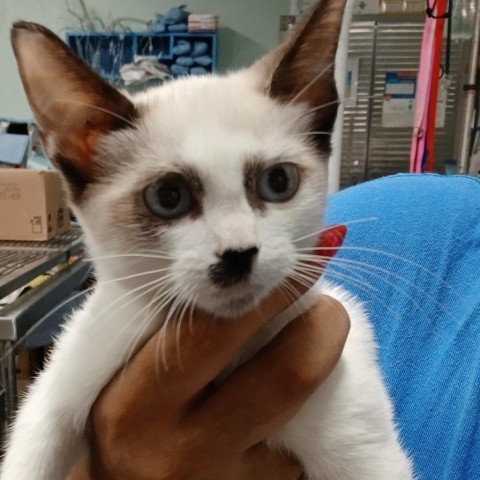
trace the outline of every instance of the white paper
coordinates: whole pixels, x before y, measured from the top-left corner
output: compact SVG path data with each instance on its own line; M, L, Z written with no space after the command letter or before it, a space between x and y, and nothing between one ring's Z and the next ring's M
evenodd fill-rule
M446 81L442 79L439 83L436 116L436 120L435 124L436 128L444 128L445 126L448 92L448 86Z
M344 95L345 107L355 107L357 102L358 79L359 71L359 57L352 57L347 59L346 72L345 97Z
M413 127L415 106L416 84L417 72L413 71L391 71L386 73L385 78L385 86L382 113L382 127L387 128L404 128Z

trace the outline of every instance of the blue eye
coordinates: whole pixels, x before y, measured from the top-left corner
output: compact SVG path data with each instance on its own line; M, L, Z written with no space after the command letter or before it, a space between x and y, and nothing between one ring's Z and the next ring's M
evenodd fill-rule
M186 214L191 210L193 203L190 191L184 179L179 174L168 178L163 179L156 183L151 185L144 190L144 200L146 205L153 214L162 219L169 220L178 218Z
M296 166L290 163L282 163L271 167L261 173L257 180L257 193L262 199L268 202L278 203L285 202L291 199L297 191L300 181L300 177L299 172Z

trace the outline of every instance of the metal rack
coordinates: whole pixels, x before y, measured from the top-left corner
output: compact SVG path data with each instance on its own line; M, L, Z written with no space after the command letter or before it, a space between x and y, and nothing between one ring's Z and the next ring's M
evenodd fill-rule
M25 272L3 286L2 297L19 287L19 282L23 285L55 266L66 265L52 274L50 278L38 286L31 289L11 303L0 309L0 381L1 385L0 398L2 408L0 412L0 420L3 433L14 414L17 402L16 368L15 355L16 351L23 347L23 338L32 327L77 289L89 275L91 268L90 264L83 261L81 255L83 243L80 229L76 228L68 233L45 242L0 242L0 248L16 251L23 255L28 252L44 252L49 254L44 262Z
M354 17L349 34L348 56L359 59L357 94L356 104L345 106L342 137L341 188L382 176L409 171L409 156L413 127L387 128L382 125L382 111L386 72L392 71L414 71L418 70L424 21L424 15L365 15ZM467 39L458 39L452 45L450 85L447 96L444 126L436 129L437 171L443 174L445 162L456 157L458 147L457 128L463 116L464 95L462 87L466 80L464 72L471 52L471 41Z
M217 70L217 33L160 33L138 32L67 32L66 41L68 45L78 56L84 60L105 79L114 82L120 82L120 69L123 65L133 63L135 55L148 55L157 57L160 61L168 66L175 62L174 48L180 40L206 42L208 46L208 54L213 61L208 67L209 73Z

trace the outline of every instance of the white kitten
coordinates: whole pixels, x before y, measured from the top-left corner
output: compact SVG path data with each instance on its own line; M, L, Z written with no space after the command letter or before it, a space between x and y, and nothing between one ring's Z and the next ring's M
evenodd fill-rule
M83 226L90 253L96 258L97 290L69 322L45 371L39 376L19 412L14 425L0 480L64 480L77 456L86 448L85 427L90 409L99 392L130 354L169 318L165 305L175 298L180 309L194 304L219 316L232 317L251 308L288 277L296 275L301 252L314 245L321 224L326 192L327 159L330 152L330 134L315 135L310 132L332 132L337 108L333 65L344 6L343 0L323 0L287 43L251 68L223 77L184 78L129 99L113 89L75 58L54 34L35 24L20 22L13 27L12 40L25 89L41 130L46 151L63 174L73 208ZM289 424L270 442L291 450L302 462L309 480L411 480L412 468L397 439L389 400L376 362L373 336L361 306L339 288L324 284L315 287L342 301L349 313L353 327L338 367ZM286 312L257 341L257 349L288 320Z

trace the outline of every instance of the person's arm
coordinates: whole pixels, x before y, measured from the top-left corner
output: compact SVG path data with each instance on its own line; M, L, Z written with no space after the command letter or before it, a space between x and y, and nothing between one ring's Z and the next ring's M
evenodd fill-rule
M212 323L209 317L201 313L194 314L193 332L186 321L178 329L174 326L166 330L164 339L156 334L103 391L92 410L91 457L80 465L70 480L297 480L302 474L301 468L295 460L283 453L270 451L262 442L286 424L333 369L341 354L349 329L348 315L340 304L331 298L324 296L307 312L292 322L262 351L232 374L216 391L209 391L208 385L232 360L248 339L284 306L281 297L273 296L256 312L238 320ZM168 369L162 363L159 348L163 347Z

